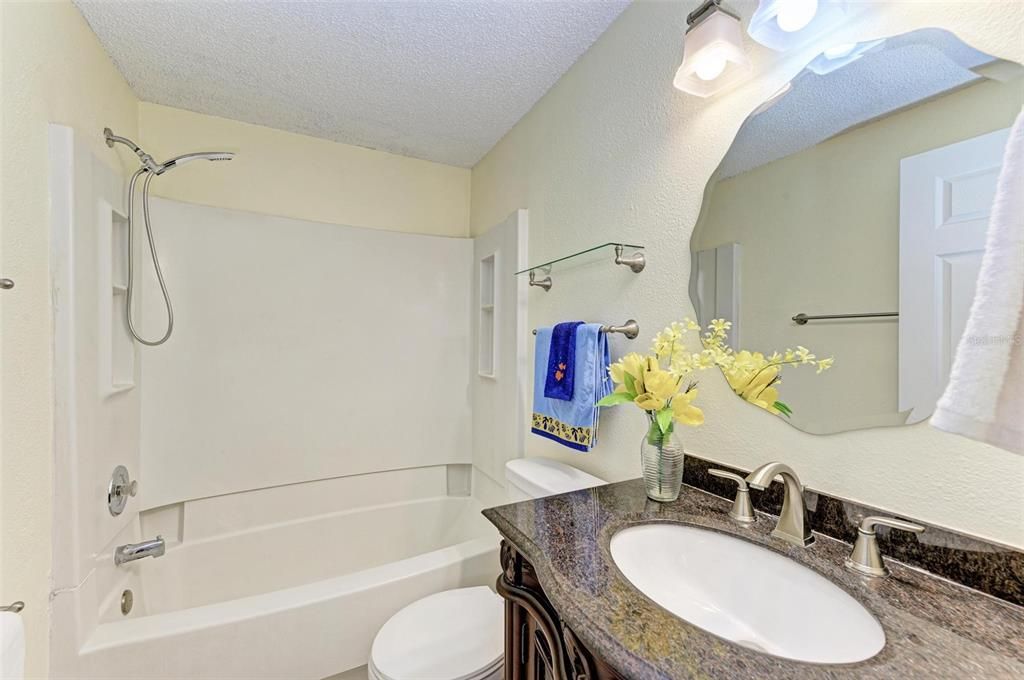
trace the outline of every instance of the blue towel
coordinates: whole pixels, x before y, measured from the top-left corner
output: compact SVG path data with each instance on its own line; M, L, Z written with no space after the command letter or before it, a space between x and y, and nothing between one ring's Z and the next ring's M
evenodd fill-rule
M607 367L611 361L606 335L602 333L600 324L583 324L576 329L575 359L574 363L575 383L572 400L550 399L545 396L545 385L551 345L552 327L538 328L535 347L534 387L531 431L535 434L547 438L578 451L587 452L596 445L599 420L599 409L595 404L613 390Z
M582 320L556 324L552 331L544 392L545 397L567 401L572 400L574 387L575 363L577 328L583 324Z

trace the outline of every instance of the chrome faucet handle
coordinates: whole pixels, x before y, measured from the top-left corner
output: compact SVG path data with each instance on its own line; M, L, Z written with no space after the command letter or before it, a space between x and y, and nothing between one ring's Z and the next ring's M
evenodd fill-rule
M756 519L753 510L749 494L749 488L745 480L742 476L720 469L709 469L708 472L713 476L733 481L737 483L737 492L731 509L728 515L731 519L739 523L746 525L753 523Z
M847 568L865 575L877 577L888 575L888 570L884 563L878 546L875 528L878 525L888 526L897 529L918 533L924 532L925 527L918 524L897 519L877 516L870 516L863 519L858 529L858 534L851 556L844 561Z

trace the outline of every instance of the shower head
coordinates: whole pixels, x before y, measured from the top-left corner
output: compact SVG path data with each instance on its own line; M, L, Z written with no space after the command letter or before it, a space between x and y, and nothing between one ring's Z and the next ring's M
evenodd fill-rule
M154 170L155 174L159 175L179 165L195 160L220 161L229 161L233 159L235 154L233 152L221 151L215 151L211 152L197 152L185 154L171 159L161 164Z
M143 165L142 171L146 171L159 175L176 166L194 160L225 161L233 159L234 153L225 151L188 153L173 158L162 163L157 163L153 158L130 139L116 135L108 127L103 131L106 144L113 149L114 143L121 143L132 149L140 159Z

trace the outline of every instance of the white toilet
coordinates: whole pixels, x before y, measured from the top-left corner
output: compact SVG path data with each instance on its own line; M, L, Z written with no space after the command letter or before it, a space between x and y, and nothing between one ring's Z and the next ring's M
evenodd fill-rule
M381 628L373 641L368 667L369 680L498 680L503 677L504 633L504 601L487 586L476 586L445 591L425 597L405 607L390 618ZM542 458L510 460L505 466L510 498L514 502L602 485L605 481L559 462Z

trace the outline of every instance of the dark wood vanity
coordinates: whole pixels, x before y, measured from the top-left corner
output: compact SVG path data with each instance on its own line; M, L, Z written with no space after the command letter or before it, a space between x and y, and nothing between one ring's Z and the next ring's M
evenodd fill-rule
M502 572L497 581L497 591L505 600L505 680L626 680L584 646L572 631L560 618L543 591L533 567L511 543L502 539L500 554Z

